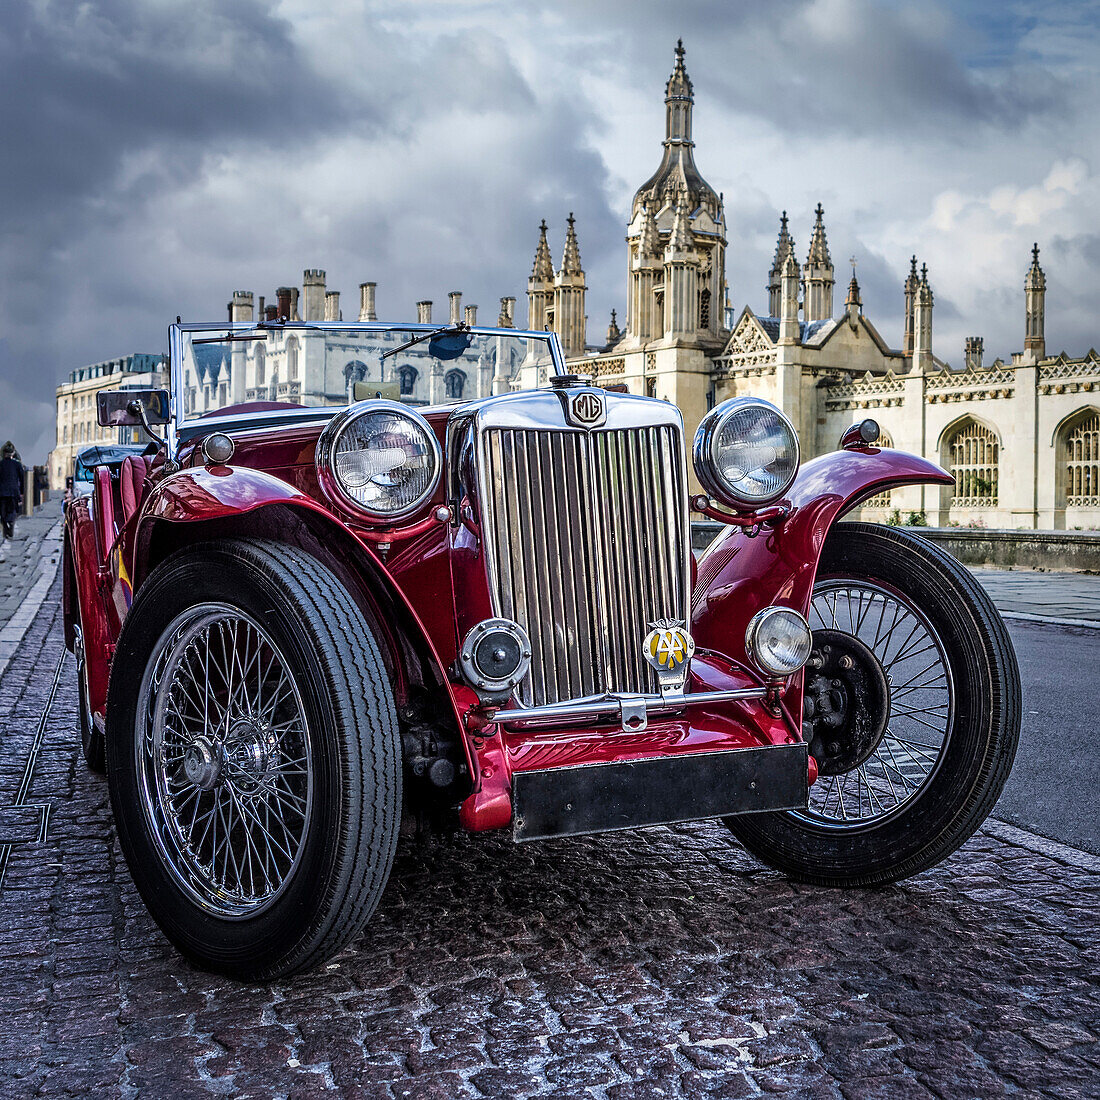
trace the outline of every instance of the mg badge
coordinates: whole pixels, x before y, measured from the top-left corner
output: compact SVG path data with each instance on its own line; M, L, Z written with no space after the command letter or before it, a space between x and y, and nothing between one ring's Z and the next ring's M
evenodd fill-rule
M683 622L672 620L659 620L650 625L650 630L643 643L643 654L647 663L656 670L662 694L683 691L691 658L695 650L695 643Z
M582 390L570 396L568 404L571 421L579 426L589 428L602 424L606 415L604 399L601 394L592 390Z

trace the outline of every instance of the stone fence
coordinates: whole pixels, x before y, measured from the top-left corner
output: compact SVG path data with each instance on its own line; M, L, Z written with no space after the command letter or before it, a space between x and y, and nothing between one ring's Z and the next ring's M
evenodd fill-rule
M1005 530L912 527L906 529L931 540L968 566L991 566L1001 568L1022 568L1100 572L1100 532ZM696 553L705 548L723 528L722 524L710 521L692 522L692 543Z

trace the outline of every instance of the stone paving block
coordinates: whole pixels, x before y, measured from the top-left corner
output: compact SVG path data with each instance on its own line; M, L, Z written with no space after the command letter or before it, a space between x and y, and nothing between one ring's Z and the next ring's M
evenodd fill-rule
M942 866L888 890L842 892L798 886L757 865L720 826L704 823L518 848L505 837L453 837L422 851L402 842L382 907L360 940L320 970L267 986L246 986L196 971L167 944L136 895L114 838L105 784L80 763L71 658L65 658L29 793L52 808L47 841L14 843L0 902L0 1095L153 1096L443 1097L534 1096L605 1098L766 1095L828 1098L1100 1095L1100 878L1096 864L992 823ZM57 578L0 680L0 805L10 805L62 651Z

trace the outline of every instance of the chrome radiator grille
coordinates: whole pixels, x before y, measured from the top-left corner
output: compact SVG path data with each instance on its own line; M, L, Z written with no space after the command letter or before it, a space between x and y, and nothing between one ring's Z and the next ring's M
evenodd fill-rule
M539 705L608 692L656 692L656 677L640 654L649 623L662 618L685 620L689 570L683 444L679 425L666 424L589 432L487 427L481 438L482 484L487 489L481 517L494 613L519 621L532 640L532 671L516 692L523 705Z

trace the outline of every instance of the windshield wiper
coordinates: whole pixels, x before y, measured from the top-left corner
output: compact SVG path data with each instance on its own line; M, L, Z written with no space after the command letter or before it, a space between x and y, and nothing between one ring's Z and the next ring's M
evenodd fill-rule
M444 326L432 331L424 333L396 347L381 353L382 360L399 353L426 340L429 340L442 335L463 335L470 331L469 326L464 323L460 322L456 324Z
M238 341L267 340L269 334L266 332L254 332L234 335L230 334L211 338L195 339L191 341L192 345Z

